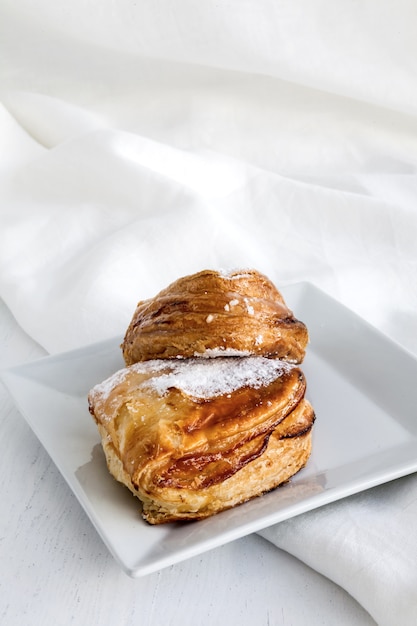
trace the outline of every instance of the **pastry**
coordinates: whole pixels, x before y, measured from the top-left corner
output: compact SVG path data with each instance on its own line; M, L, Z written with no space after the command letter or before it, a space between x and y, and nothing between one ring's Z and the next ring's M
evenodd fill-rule
M139 302L127 330L121 347L126 365L140 361L178 357L187 358L198 356L209 357L232 355L246 356L253 355L282 359L294 363L302 363L308 339L308 333L305 324L295 318L291 310L287 307L281 294L267 277L255 270L236 271L227 273L207 270L178 279L153 298Z
M116 479L124 484L142 501L144 519L153 524L182 520L202 519L262 494L285 482L306 464L311 448L311 430L314 420L314 410L305 398L306 380L298 367L282 361L263 357L237 357L162 359L139 362L123 369L93 388L89 395L89 409L97 423L110 472Z
M206 270L178 279L151 299L139 302L121 345L126 367L92 389L89 395L89 409L97 424L110 473L141 500L143 518L152 524L205 518L267 492L287 481L305 465L310 455L314 409L305 397L306 385L304 374L298 366L303 361L309 334L304 323L296 319L279 292L269 279L255 270L234 271L229 273Z

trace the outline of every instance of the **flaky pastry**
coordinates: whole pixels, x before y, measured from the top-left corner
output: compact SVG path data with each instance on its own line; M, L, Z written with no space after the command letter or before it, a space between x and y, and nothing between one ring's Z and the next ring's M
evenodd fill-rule
M127 330L121 347L126 365L148 360L178 357L187 358L196 356L211 357L226 355L254 355L282 359L294 363L302 363L308 339L307 327L296 318L286 304L281 294L267 277L255 270L236 271L227 273L206 270L178 279L153 298L139 302Z
M153 524L181 520L201 519L265 493L286 481L306 464L311 448L311 428L314 421L314 411L305 397L306 381L300 368L275 359L260 357L224 357L213 359L196 358L141 361L121 370L92 389L89 395L89 408L98 426L109 470L116 479L124 484L142 501L144 519Z

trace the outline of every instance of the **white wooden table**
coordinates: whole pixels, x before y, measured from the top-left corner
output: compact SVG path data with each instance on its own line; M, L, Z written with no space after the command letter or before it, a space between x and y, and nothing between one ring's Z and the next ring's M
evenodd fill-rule
M1 493L0 528L0 624L6 626L56 626L79 625L202 626L226 624L230 626L305 625L369 625L374 623L367 613L343 590L257 535L252 535L135 581L124 574L107 551L89 520L50 459L14 405L4 387L0 382L0 459ZM43 355L44 351L22 331L5 305L0 300L0 367L5 368Z

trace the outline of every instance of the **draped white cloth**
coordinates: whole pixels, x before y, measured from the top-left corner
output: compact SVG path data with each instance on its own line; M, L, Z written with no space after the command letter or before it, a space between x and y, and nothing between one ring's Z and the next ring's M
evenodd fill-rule
M59 352L124 332L137 300L151 296L178 276L206 268L257 267L279 286L307 279L333 295L412 352L417 353L417 6L411 0L360 2L317 0L257 0L220 2L75 0L69 4L59 0L3 0L0 9L0 220L0 293L23 328L50 352ZM263 536L346 588L380 624L417 624L417 477L410 476L264 530Z

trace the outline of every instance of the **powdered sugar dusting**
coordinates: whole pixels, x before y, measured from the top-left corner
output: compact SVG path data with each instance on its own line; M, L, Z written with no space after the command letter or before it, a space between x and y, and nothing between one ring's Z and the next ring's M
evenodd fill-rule
M244 357L234 358L226 357L213 359L189 359L182 361L170 361L169 371L148 379L144 383L157 391L160 395L164 395L170 388L175 387L190 396L203 399L231 393L241 387L251 387L257 389L268 385L290 370L293 366L283 361L258 357Z
M93 398L99 398L103 401L105 401L116 387L124 382L130 371L133 370L139 373L147 374L151 374L155 372L158 372L167 367L167 360L155 360L137 363L129 367L122 368L114 373L109 377L96 385L92 388L89 395Z
M263 336L262 334L258 334L255 339L255 345L257 346L262 345L263 341Z
M138 383L140 387L152 389L162 396L171 388L175 388L192 397L204 399L229 394L241 387L251 387L257 389L268 386L275 380L295 367L293 364L276 359L269 359L265 357L234 355L227 351L221 351L223 355L227 352L228 356L219 356L215 358L161 359L136 363L120 370L93 388L90 393L91 397L105 401L116 387L125 382L131 371L146 375L144 379Z
M254 310L253 306L249 303L249 299L245 297L244 300L246 307L246 309L249 315L254 315Z
M123 381L126 375L127 369L122 369L117 371L112 375L108 378L97 384L90 390L90 395L94 397L100 396L102 399L106 399L114 388Z
M248 277L251 273L250 269L233 268L227 269L222 269L222 268L218 270L219 277L234 280Z
M195 357L207 358L228 357L245 357L250 356L254 354L249 351L240 350L232 348L225 348L224 346L220 346L215 348L208 348L203 352L194 352Z

